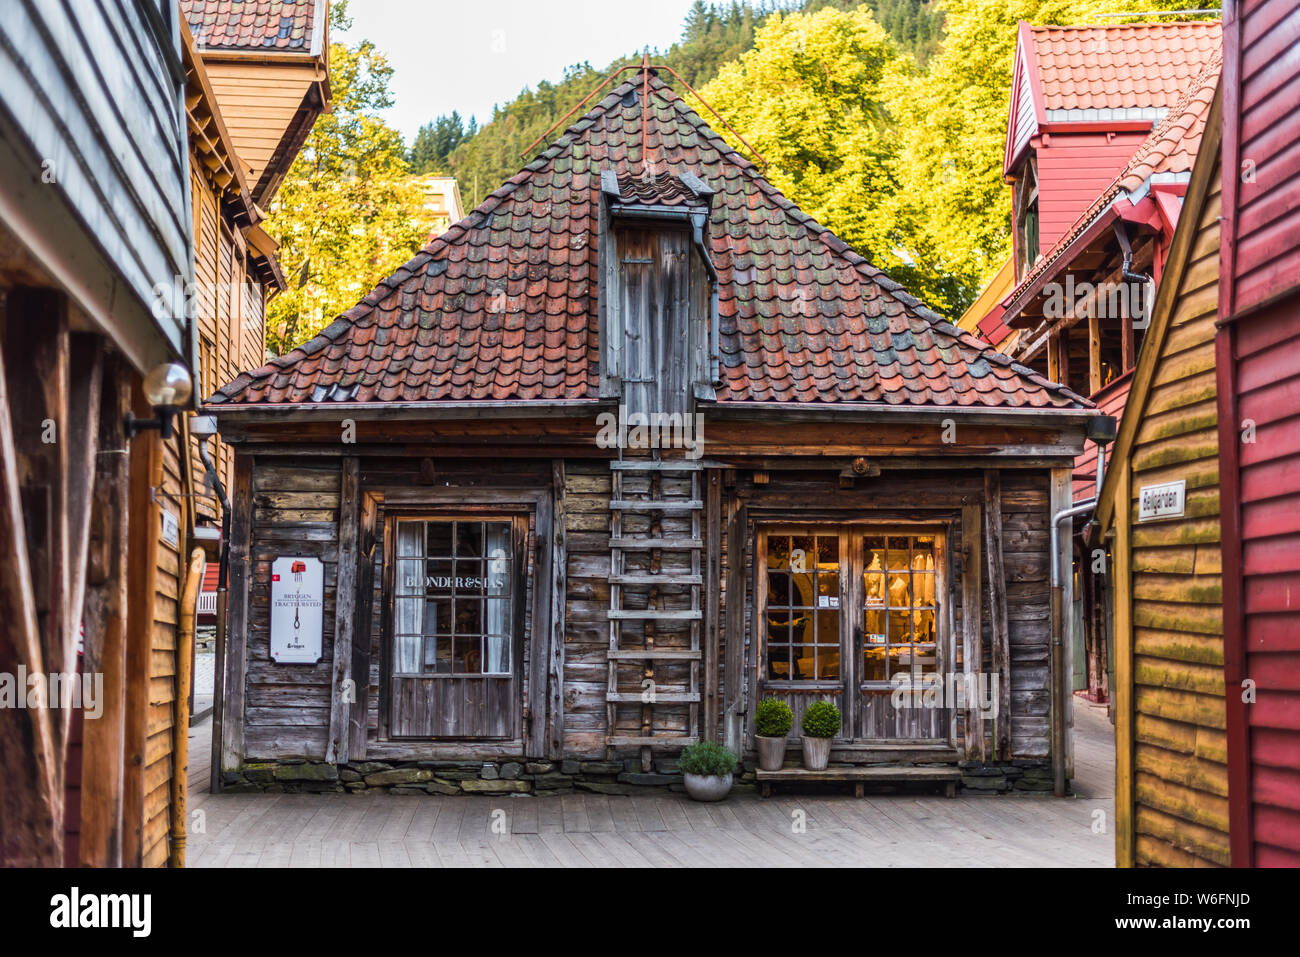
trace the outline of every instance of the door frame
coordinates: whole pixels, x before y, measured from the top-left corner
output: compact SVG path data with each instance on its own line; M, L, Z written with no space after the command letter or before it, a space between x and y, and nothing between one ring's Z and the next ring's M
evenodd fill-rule
M379 760L458 759L485 754L546 758L547 726L562 722L562 689L551 690L550 685L562 680L562 670L553 676L547 662L553 661L552 590L556 571L567 563L563 537L555 536L555 496L563 492L552 487L512 488L467 486L434 488L386 485L362 489L367 509L374 509L376 528L386 531L389 512L458 511L470 513L515 512L529 516L528 542L524 550L526 562L523 638L528 656L520 652L520 715L514 739L461 738L394 738L390 736L386 659L391 610L385 599L389 593L381 583L378 644L376 649L371 620L358 623L359 637L378 666L376 709L377 725L367 733L367 756ZM387 553L389 541L384 535L379 574L387 576L392 565ZM548 699L559 699L558 712L549 714Z
M840 591L840 643L841 673L834 689L824 688L826 695L838 695L843 703L842 727L849 733L832 739L836 747L868 748L885 744L948 749L955 748L955 731L951 708L943 708L940 721L946 732L935 738L865 738L858 736L860 698L865 690L886 690L888 684L872 683L876 688L864 688L857 675L862 643L856 635L864 632L857 625L859 611L864 607L865 597L862 575L851 572L851 558L862 551L865 538L872 535L931 535L935 536L936 672L942 676L955 667L953 577L949 568L951 523L945 520L923 521L838 517L772 517L755 518L753 526L753 649L748 665L756 705L748 709L745 734L747 747L753 748L755 708L773 682L766 677L767 632L760 626L767 597L766 555L769 534L834 534L839 537ZM783 682L779 687L814 694L829 682Z

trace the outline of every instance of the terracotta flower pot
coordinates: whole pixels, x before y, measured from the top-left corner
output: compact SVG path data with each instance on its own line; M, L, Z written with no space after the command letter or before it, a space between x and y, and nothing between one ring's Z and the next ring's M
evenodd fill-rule
M773 737L756 735L758 761L758 765L761 770L770 771L780 770L784 763L787 737Z
M832 740L831 738L821 738L805 735L801 738L804 769L815 771L825 770L828 764Z

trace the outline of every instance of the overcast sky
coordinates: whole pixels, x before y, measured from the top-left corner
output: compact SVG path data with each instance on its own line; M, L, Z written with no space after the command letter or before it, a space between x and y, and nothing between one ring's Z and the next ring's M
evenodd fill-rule
M542 79L558 81L568 65L588 61L598 70L616 58L646 47L665 49L679 38L683 20L694 0L650 0L646 3L614 0L351 0L348 8L354 27L339 40L369 39L387 54L395 71L393 82L396 104L387 118L410 141L420 125L457 109L463 117L476 116L481 126L490 119L493 105L503 103Z

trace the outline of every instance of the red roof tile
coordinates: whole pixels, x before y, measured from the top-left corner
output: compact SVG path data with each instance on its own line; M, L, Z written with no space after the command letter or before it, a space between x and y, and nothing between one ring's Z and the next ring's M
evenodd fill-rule
M1221 26L1216 20L1095 26L1031 26L1034 53L1045 110L1145 108L1172 108L1192 80L1198 76L1221 47Z
M1017 364L935 314L785 198L656 77L651 78L645 146L666 171L651 185L642 180L640 77L617 87L542 154L313 339L254 372L242 374L208 401L223 404L569 400L598 398L598 223L602 170L618 173L620 193L635 193L640 201L685 201L692 181L712 189L707 232L718 277L721 401L871 402L902 406L1077 407L1088 401Z
M181 0L182 9L198 47L203 49L311 52L314 30L324 29L325 9L322 0Z
M1083 234L1097 217L1104 212L1123 194L1137 191L1156 173L1190 174L1202 139L1222 65L1222 54L1216 52L1198 75L1181 93L1178 101L1151 133L1111 183L1076 221L1047 254L1041 257L1004 300L1003 304L1012 304L1045 274L1051 272L1060 264L1066 250L1074 240Z

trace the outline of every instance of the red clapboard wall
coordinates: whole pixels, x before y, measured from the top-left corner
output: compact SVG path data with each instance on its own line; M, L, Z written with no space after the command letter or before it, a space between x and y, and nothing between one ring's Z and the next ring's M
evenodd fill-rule
M1220 328L1216 341L1224 559L1225 676L1228 702L1229 808L1233 865L1244 866L1300 865L1300 110L1300 2L1294 0L1240 0L1224 3L1224 107ZM1255 702L1242 701L1242 682L1254 682Z

